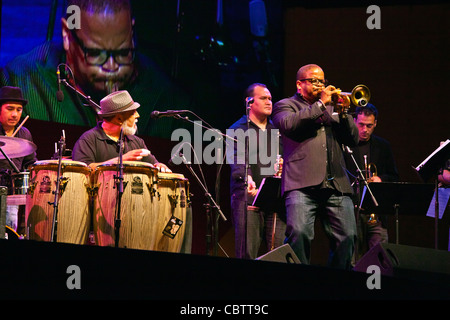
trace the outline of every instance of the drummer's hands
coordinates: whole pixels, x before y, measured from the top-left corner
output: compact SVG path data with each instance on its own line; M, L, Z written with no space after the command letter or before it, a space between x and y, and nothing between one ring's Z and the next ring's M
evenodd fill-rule
M165 164L161 163L157 163L153 165L161 172L166 173L172 173L171 169L168 168Z
M143 157L150 155L150 151L146 149L137 149L130 151L123 155L123 161L139 161L143 159Z

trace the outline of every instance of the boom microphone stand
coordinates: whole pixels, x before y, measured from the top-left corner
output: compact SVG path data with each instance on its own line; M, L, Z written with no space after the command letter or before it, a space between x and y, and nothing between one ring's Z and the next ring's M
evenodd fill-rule
M378 207L378 203L370 188L368 183L363 174L357 162L354 157L353 152L348 146L343 145L344 151L345 151L350 154L351 158L355 165L357 172L360 176L356 178L357 188L357 193L358 203L356 207L356 224L358 228L359 222L360 205L361 199L360 188L359 181L363 181L369 192L375 206ZM358 258L359 248L356 241L355 246L355 254L356 258Z
M67 68L72 72L70 68L70 67L65 64L61 64L57 66L58 82L63 84L88 102L88 105L92 107L96 113L97 114L101 109L99 105L92 100L90 96L87 96L68 83L66 79L59 79L59 67L63 65L66 69ZM57 98L62 100L59 101L62 101L63 97L61 98Z
M227 219L221 210L217 203L212 197L207 188L206 181L204 184L198 176L194 171L191 165L180 151L173 155L175 156L179 156L187 167L190 172L194 177L197 181L203 190L208 201L204 205L206 211L207 223L207 232L206 236L207 248L207 253L210 254L210 251L212 239L214 239L214 244L213 248L214 256L217 252L218 240L218 221L219 217L223 219L223 221L227 221ZM182 116L179 114L172 114L173 117L181 120L189 122L195 125L200 126L206 129L213 129L212 126L206 127L202 125L195 121L190 120L187 116ZM232 140L237 142L237 140L217 130L215 130L217 134ZM212 223L211 214L211 206L216 214L214 221ZM214 233L211 236L211 230ZM196 115L199 118L206 123L206 122Z

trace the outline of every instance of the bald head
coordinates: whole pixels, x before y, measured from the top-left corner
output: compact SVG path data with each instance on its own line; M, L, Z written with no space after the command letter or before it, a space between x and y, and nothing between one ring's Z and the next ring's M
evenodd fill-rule
M315 64L310 64L303 66L297 71L296 80L305 79L303 78L308 78L308 74L312 71L318 69L319 69L322 71L321 67Z

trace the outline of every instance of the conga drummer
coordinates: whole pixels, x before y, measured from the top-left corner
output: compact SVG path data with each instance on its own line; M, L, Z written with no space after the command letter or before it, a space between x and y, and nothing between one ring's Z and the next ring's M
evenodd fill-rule
M156 158L148 149L143 139L135 136L139 114L137 110L141 105L134 101L127 91L123 90L111 93L100 101L101 110L98 115L103 119L95 127L89 130L82 135L75 144L72 154L72 160L77 161L84 162L93 169L101 164L118 164L118 152L117 144L123 128L123 161L137 161L148 162L162 172L172 172L165 164L159 162Z

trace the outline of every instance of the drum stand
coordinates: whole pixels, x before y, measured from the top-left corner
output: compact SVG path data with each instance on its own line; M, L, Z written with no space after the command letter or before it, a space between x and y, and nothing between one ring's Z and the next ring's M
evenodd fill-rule
M57 225L58 203L58 199L60 191L60 186L62 166L62 160L65 148L65 137L64 130L61 138L58 143L58 167L56 184L56 188L54 192L54 201L53 203L49 202L50 205L53 205L53 214L51 234L51 242L56 242L57 236L56 238L57 232Z
M115 185L117 188L117 200L116 204L115 225L114 223L115 231L115 247L119 247L119 242L121 222L121 206L122 196L124 191L123 180L124 179L123 174L123 152L124 142L123 129L122 127L120 134L117 147L119 155L118 158L118 162L117 173L114 177L115 181Z
M0 151L16 173L20 173L20 171L17 167L8 156L1 147L0 145Z

